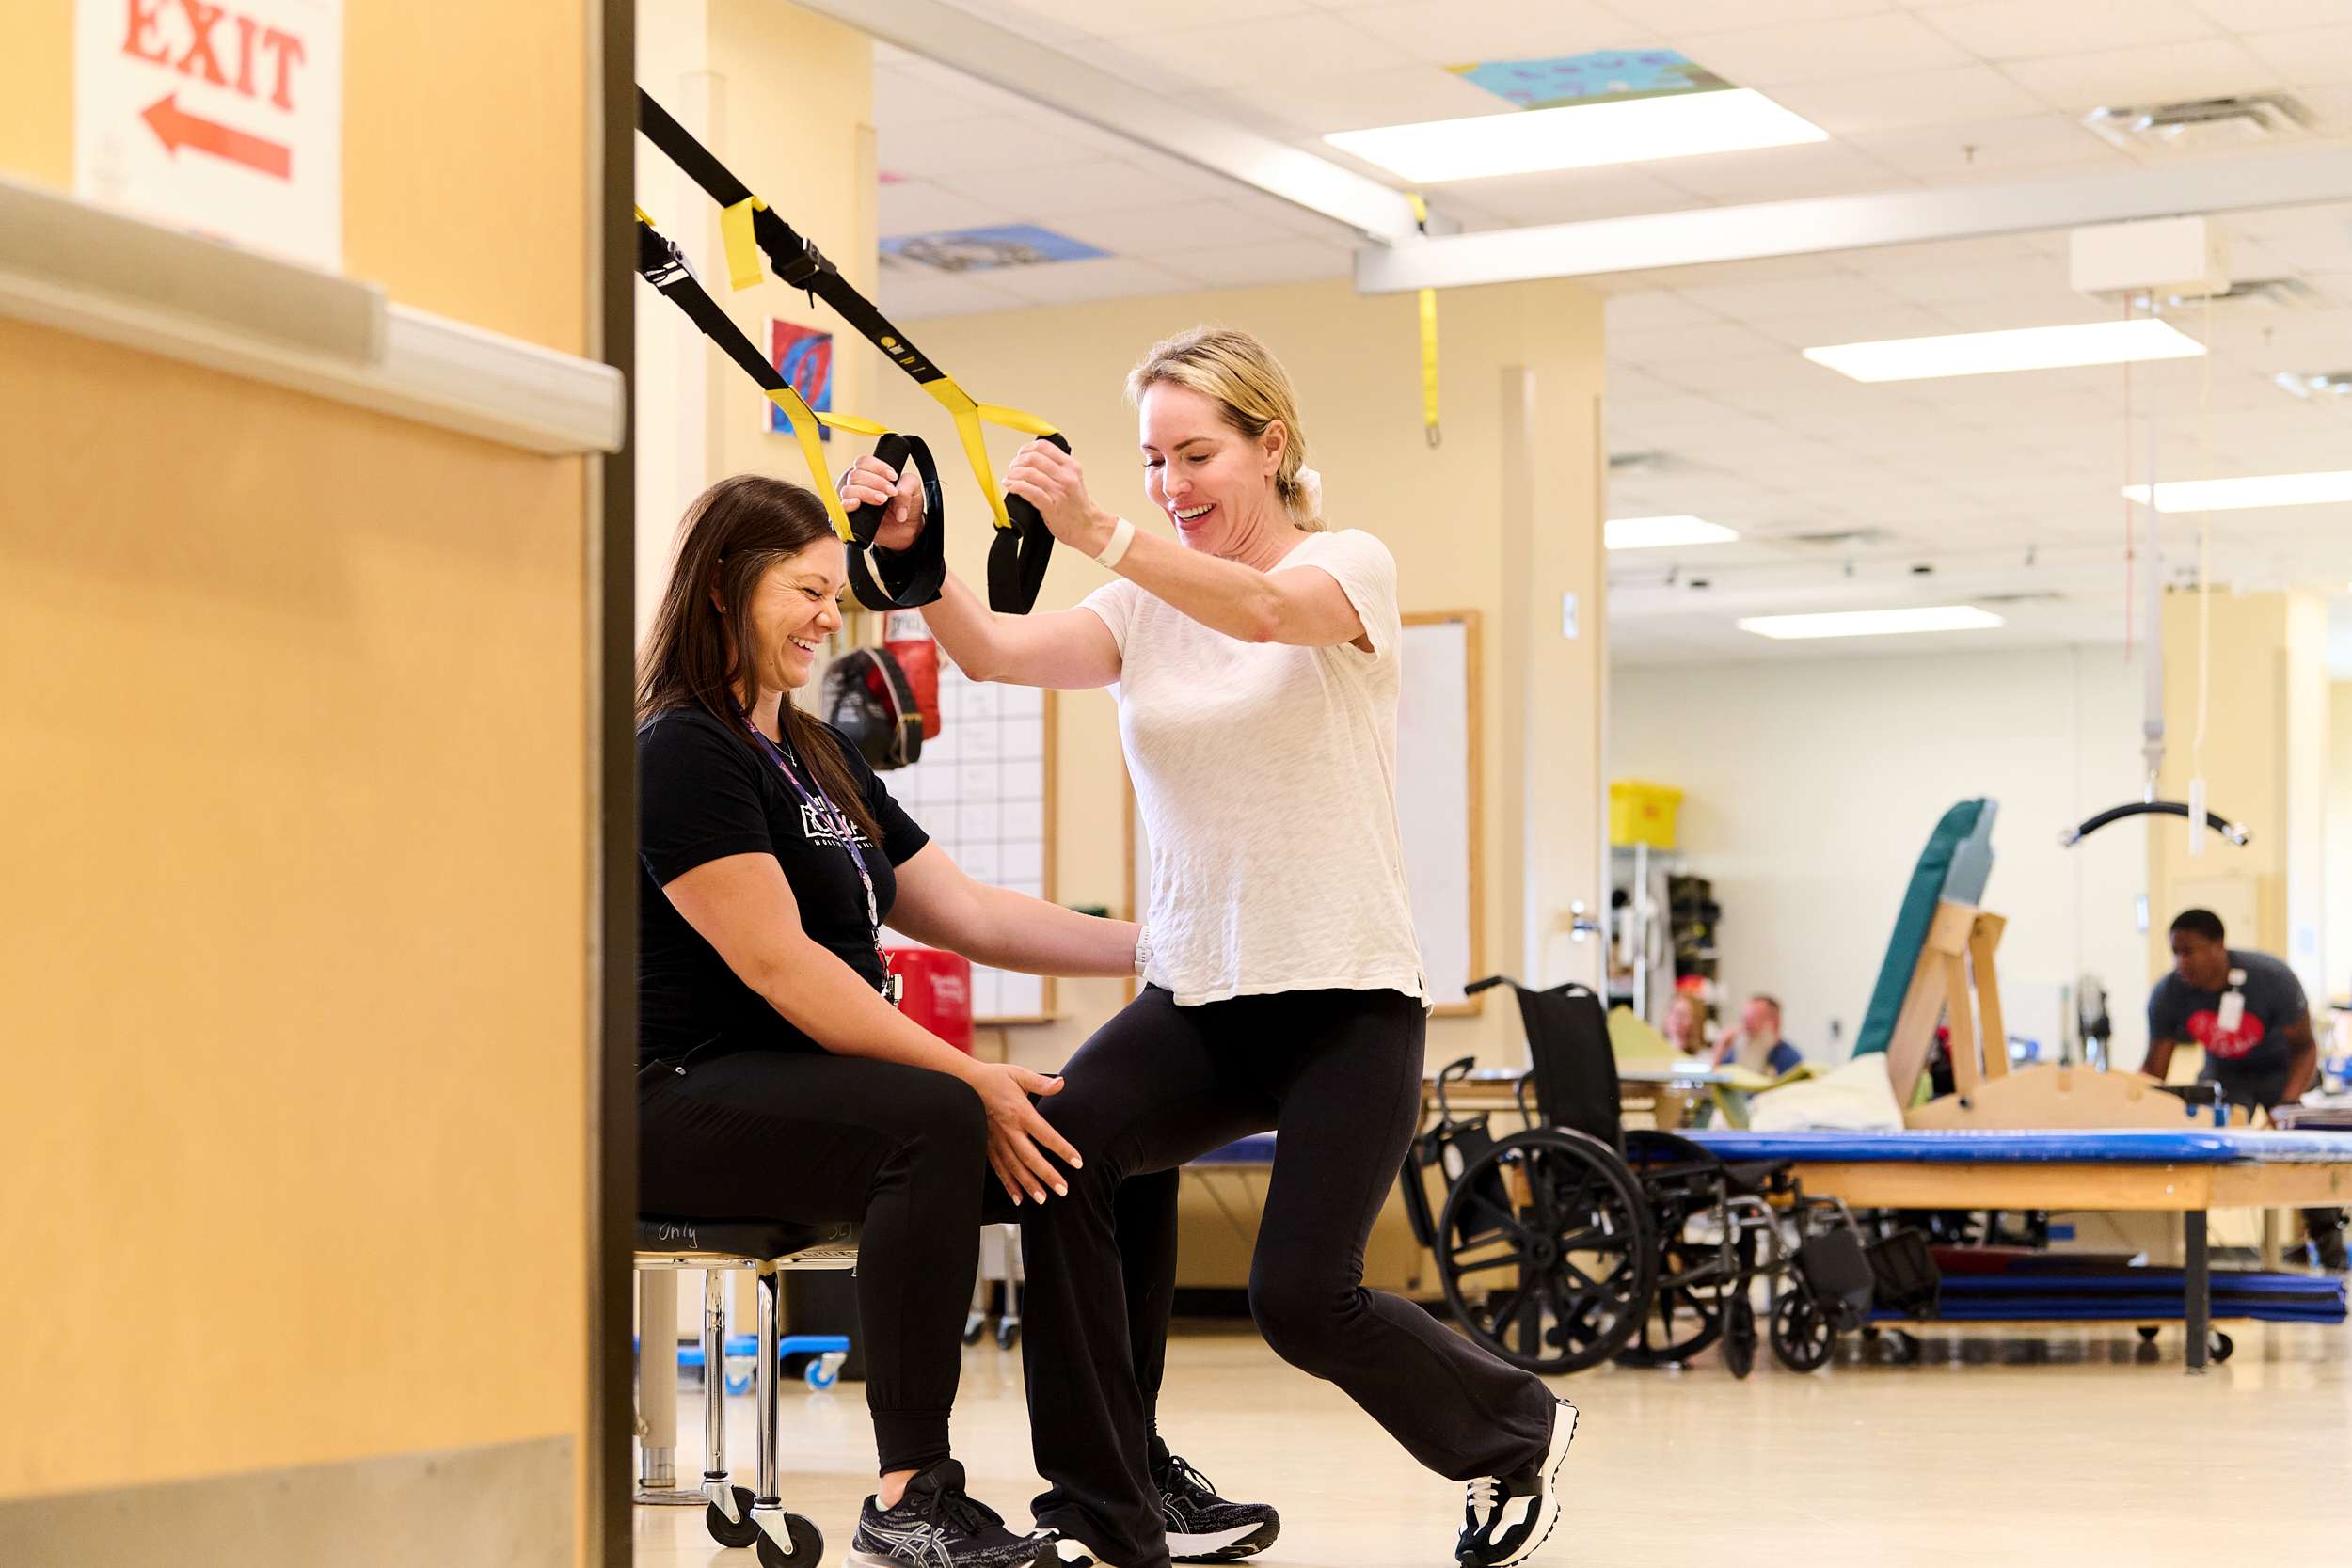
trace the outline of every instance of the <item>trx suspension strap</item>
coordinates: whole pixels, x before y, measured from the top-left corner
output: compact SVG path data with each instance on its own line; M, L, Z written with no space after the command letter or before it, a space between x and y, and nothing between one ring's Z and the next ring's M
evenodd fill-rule
M694 277L676 246L658 231L642 209L637 209L638 269L641 277L679 308L697 327L745 371L787 415L836 534L850 546L850 577L858 600L870 609L916 608L936 598L945 575L943 530L935 470L921 441L887 431L883 426L852 416L816 413ZM912 449L925 476L930 515L915 546L892 567L869 572L866 558L882 516L882 509L865 509L853 520L832 487L818 432L818 424L881 438L876 453L897 467ZM906 575L894 590L882 579Z
M1048 421L1018 409L976 402L840 275L813 243L802 237L641 87L637 93L639 130L722 207L722 233L733 287L750 287L760 279L759 253L764 251L777 279L824 301L946 409L954 420L967 461L988 501L997 531L991 548L988 576L991 605L999 611L1025 613L1033 607L1050 557L1053 537L1034 507L1021 498L1004 496L993 480L981 426L991 424L1045 438L1068 451L1068 443Z

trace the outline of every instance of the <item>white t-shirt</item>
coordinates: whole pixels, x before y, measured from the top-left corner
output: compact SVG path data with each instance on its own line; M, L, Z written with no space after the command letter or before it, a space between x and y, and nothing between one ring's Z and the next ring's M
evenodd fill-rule
M1376 538L1360 531L1308 533L1275 569L1322 568L1342 587L1361 621L1373 649L1249 643L1212 629L1121 578L1082 601L1108 626L1123 659L1118 695L1121 740L1150 837L1152 879L1148 978L1186 1006L1244 995L1311 990L1391 990L1427 999L1409 905L1394 798L1401 633L1393 557Z

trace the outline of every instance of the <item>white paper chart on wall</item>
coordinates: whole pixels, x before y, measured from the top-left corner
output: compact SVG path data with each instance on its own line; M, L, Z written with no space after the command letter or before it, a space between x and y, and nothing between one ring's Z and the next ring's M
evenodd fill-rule
M1053 896L1050 790L1053 764L1052 694L1036 689L975 683L963 676L943 651L940 659L941 735L925 742L920 762L885 775L885 783L914 820L975 880L1049 899ZM1042 1020L1052 1014L1053 997L1050 980L974 965L973 1011L980 1023Z

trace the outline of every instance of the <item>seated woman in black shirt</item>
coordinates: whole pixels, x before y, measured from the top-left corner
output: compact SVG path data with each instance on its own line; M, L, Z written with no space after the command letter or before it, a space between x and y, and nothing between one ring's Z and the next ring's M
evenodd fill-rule
M850 1560L871 1567L1006 1568L1044 1549L967 1497L947 1441L963 1314L973 1286L986 1166L1016 1203L1067 1191L1041 1146L1075 1165L1077 1154L1031 1105L1060 1080L966 1056L900 1014L885 997L881 925L995 967L1071 976L1132 974L1138 929L973 881L908 817L844 736L795 708L787 695L808 682L818 647L840 625L846 557L815 494L782 481L746 474L720 483L695 502L639 670L641 1209L645 1212L803 1222L862 1220L859 1296L882 1482L862 1512Z

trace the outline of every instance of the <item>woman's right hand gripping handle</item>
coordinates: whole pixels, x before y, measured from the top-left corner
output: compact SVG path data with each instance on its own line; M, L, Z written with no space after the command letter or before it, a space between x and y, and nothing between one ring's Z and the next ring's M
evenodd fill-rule
M885 507L884 519L874 538L875 546L886 550L903 550L914 545L925 523L920 477L912 465L903 472L896 471L871 454L860 456L843 475L838 494L846 509L869 506Z
M1076 1149L1040 1114L1029 1097L1058 1094L1064 1082L1009 1063L975 1063L971 1083L982 1101L989 1122L989 1162L1016 1207L1025 1198L1042 1205L1049 1187L1056 1196L1068 1196L1067 1180L1047 1157L1049 1151L1074 1170L1084 1164Z

